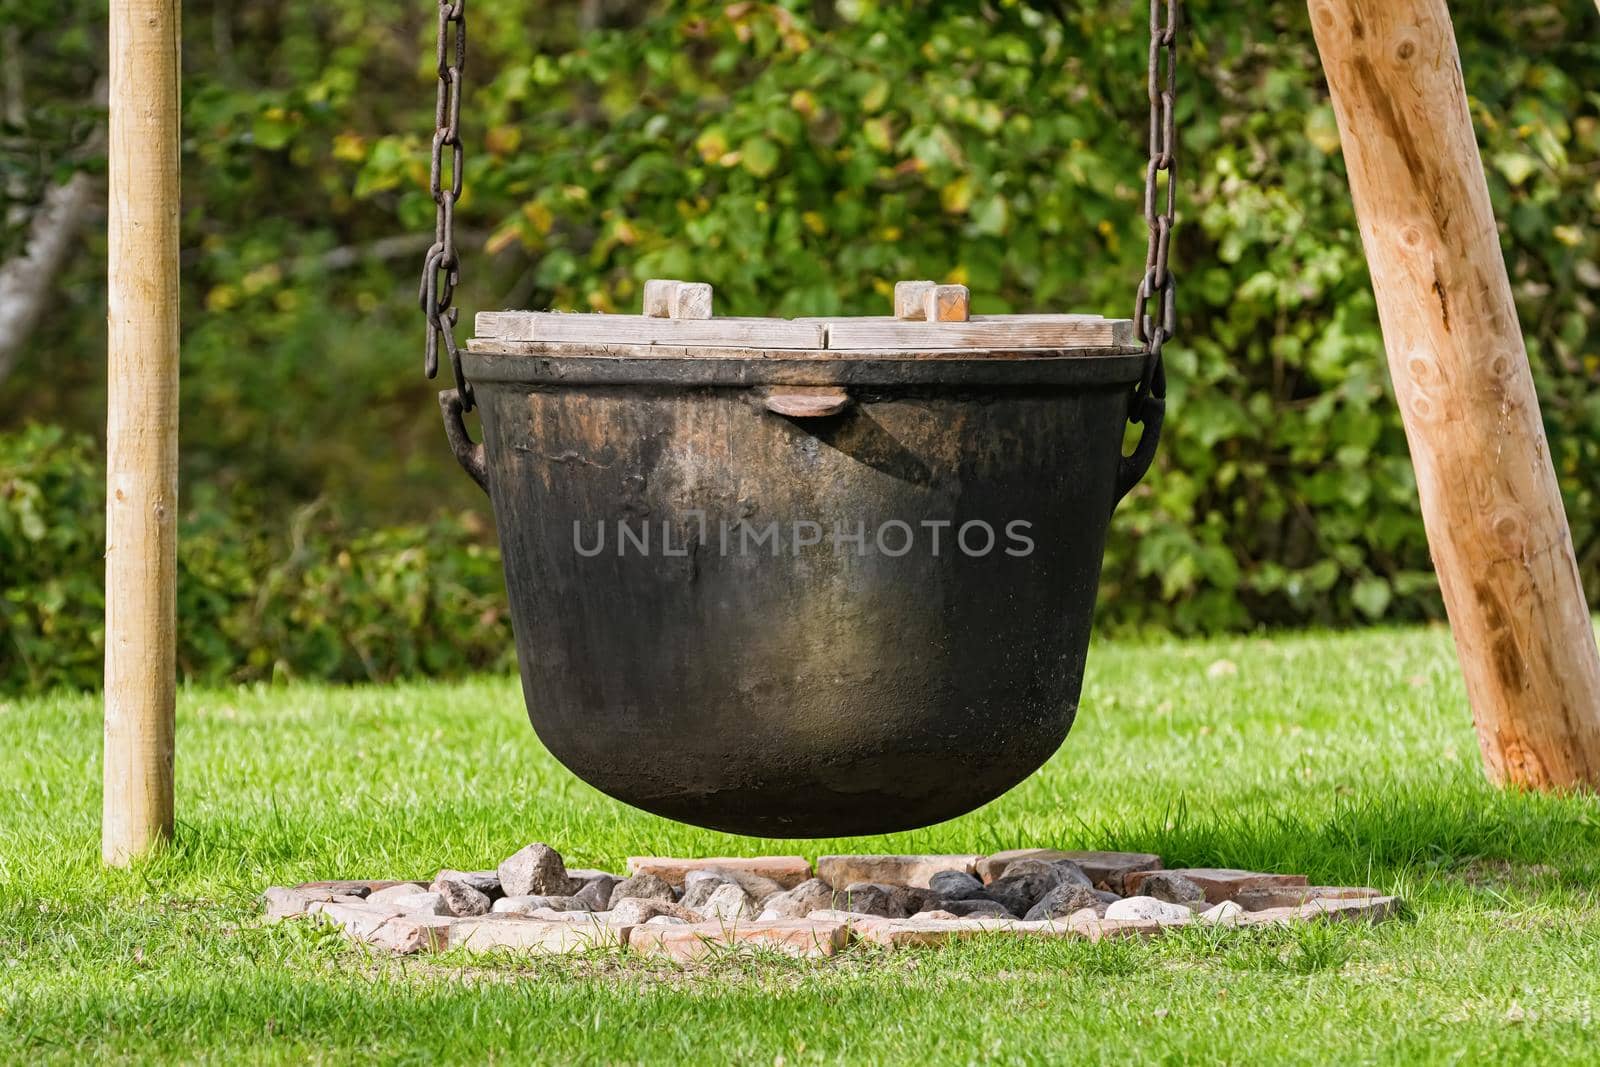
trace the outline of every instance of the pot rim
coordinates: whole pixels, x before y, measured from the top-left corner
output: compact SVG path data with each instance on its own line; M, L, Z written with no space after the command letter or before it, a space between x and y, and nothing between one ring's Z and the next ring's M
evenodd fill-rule
M914 385L1131 387L1141 381L1146 359L1141 348L896 351L779 350L637 345L595 345L552 342L506 342L474 338L463 355L463 367L470 383L557 386L648 384L675 386L848 385Z

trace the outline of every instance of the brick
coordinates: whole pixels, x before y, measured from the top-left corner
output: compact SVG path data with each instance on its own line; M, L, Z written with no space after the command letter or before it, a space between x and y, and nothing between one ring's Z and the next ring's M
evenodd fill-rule
M956 870L971 874L981 856L974 854L948 854L944 855L836 855L819 857L816 866L817 876L837 890L855 883L865 882L928 888L931 876L945 870Z
M977 918L931 919L915 918L886 920L855 929L856 936L863 942L891 948L944 945L954 941L987 935L1001 935L1021 937L1080 937L1066 923Z
M539 954L581 952L596 949L617 949L627 944L632 927L612 926L599 922L548 921L514 916L490 917L454 920L449 945L469 951L508 949Z
M1310 901L1299 908L1300 917L1313 920L1349 921L1377 923L1397 915L1402 907L1400 898L1393 896L1377 896L1379 897L1334 899L1323 898Z
M753 875L773 880L784 890L791 889L812 877L811 864L802 856L773 856L769 857L742 858L720 857L695 859L659 857L630 857L627 862L630 874L654 874L676 888L682 888L686 875L692 871L714 869L739 874Z
M840 922L857 927L863 927L893 921L884 917L871 915L839 909L819 909L809 913L805 918L812 921L829 922Z
M1239 917L1240 924L1253 926L1284 925L1299 922L1330 921L1346 921L1375 923L1391 917L1398 912L1401 901L1392 895L1366 898L1344 899L1319 899L1297 906L1271 908L1258 911L1248 911Z
M1314 900L1356 900L1376 898L1384 895L1377 890L1365 887L1298 886L1269 886L1259 888L1240 890L1233 898L1248 911L1260 911L1272 908L1296 907Z
M370 904L387 904L399 898L420 893L426 892L426 885L419 882L395 882L371 893L366 898L366 902Z
M367 901L357 904L338 902L314 902L308 906L307 914L322 915L344 928L345 932L356 939L362 939L390 919L406 914L399 909Z
M273 887L266 890L262 895L266 919L273 921L308 914L313 904L328 903L358 904L363 902L363 897L338 893L328 889L318 889Z
M1092 942L1120 938L1148 938L1160 935L1166 927L1157 922L1134 920L1114 920L1101 918L1079 922L1075 921L1070 924L1074 932Z
M326 880L299 884L293 888L305 890L327 890L337 894L359 897L365 899L375 892L400 885L422 884L414 882L394 880Z
M395 917L382 924L363 939L366 943L402 954L441 951L451 946L454 920L447 917L407 915Z
M1086 850L1018 849L995 853L978 861L975 872L987 885L1000 877L1009 864L1021 859L1034 859L1050 862L1066 859L1076 863L1095 886L1104 886L1114 892L1121 894L1125 876L1134 872L1146 872L1162 869L1162 858L1153 854Z
M1231 869L1209 868L1181 868L1173 871L1200 885L1205 891L1207 904L1215 904L1231 898L1243 890L1280 887L1302 887L1307 885L1307 876L1272 874ZM1142 881L1152 872L1132 872L1125 876L1125 895L1138 895Z
M808 919L733 924L705 923L685 925L652 925L633 928L629 943L632 949L646 955L663 956L682 962L693 962L717 954L748 949L771 950L798 957L829 957L843 949L848 940L849 926L842 922L813 921Z
M312 913L325 916L342 927L345 933L354 940L399 953L440 950L450 946L453 918L407 914L393 908L367 903L316 903Z

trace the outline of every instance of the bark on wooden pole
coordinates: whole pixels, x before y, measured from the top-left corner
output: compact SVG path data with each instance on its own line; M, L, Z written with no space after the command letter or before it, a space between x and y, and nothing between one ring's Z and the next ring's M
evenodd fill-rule
M1474 135L1454 33L1445 0L1308 0L1312 23L1332 94L1393 378L1413 457L1429 540L1454 634L1488 774L1495 782L1537 788L1600 787L1600 662Z
M113 0L110 6L108 349L107 533L102 857L107 864L124 865L172 834L173 790L179 306L179 13L177 0Z

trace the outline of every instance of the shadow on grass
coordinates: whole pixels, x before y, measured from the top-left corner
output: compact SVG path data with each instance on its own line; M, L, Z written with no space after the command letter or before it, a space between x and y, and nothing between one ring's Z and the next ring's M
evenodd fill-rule
M1309 815L1280 804L1269 808L1197 812L1182 802L1155 818L1131 820L1107 834L1119 847L1160 853L1170 867L1220 866L1307 874L1313 884L1392 884L1398 880L1429 880L1438 875L1455 875L1468 884L1492 881L1497 870L1514 882L1517 868L1553 876L1536 880L1591 886L1600 872L1600 823L1593 798L1501 790L1486 785L1464 786L1460 778L1442 778L1391 785L1355 795L1333 797L1330 806Z

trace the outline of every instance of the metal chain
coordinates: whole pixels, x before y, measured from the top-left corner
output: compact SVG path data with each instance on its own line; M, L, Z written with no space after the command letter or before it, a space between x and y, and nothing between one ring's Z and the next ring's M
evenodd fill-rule
M460 315L452 300L460 279L459 259L455 243L455 208L463 192L464 155L460 132L466 45L465 0L438 0L436 125L431 154L430 187L436 206L435 240L427 253L418 300L427 321L424 373L431 379L437 376L441 338L450 361L455 384L464 411L470 411L476 405L473 392L463 373L460 351L453 331ZM445 148L451 149L448 185L445 179Z
M1149 232L1146 268L1139 285L1134 320L1136 337L1146 350L1146 367L1129 416L1132 422L1143 422L1155 407L1164 405L1166 383L1162 357L1163 348L1176 332L1176 279L1168 264L1176 213L1176 159L1178 144L1176 124L1176 81L1180 10L1179 0L1150 0L1150 43L1148 73L1148 90L1150 111L1149 158L1145 181L1144 212ZM1164 171L1167 175L1164 204L1161 199L1159 176Z

